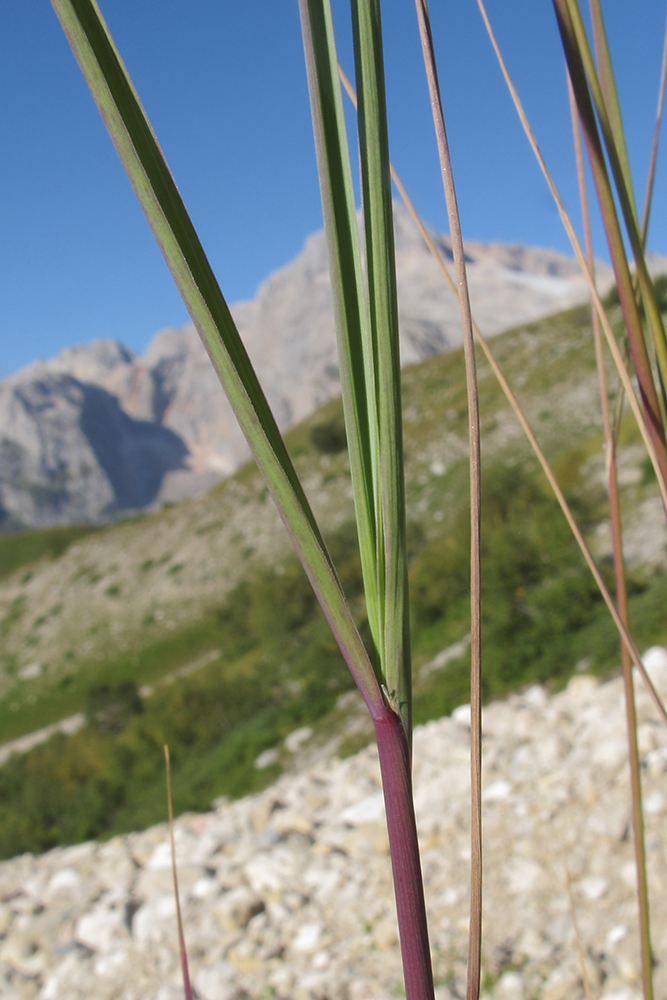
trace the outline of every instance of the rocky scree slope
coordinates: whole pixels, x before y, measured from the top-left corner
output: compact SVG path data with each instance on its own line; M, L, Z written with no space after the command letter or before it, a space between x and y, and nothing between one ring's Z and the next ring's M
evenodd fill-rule
M199 1000L238 1000L271 996L293 1000L388 1000L403 994L379 767L373 746L346 760L308 756L308 732L295 732L286 740L304 748L303 765L260 794L176 821L176 850L191 971ZM573 923L576 918L588 986L599 1000L640 1000L636 904L622 683L578 675L555 697L536 686L484 709L484 997L500 1000L578 1000L585 995ZM182 997L167 827L163 824L143 833L56 850L38 858L26 855L0 865L0 995L5 1000L144 1000L177 1000ZM438 1000L464 996L468 911L469 816L469 708L463 705L448 717L415 731L415 792ZM667 992L667 846L663 829L667 805L667 733L638 679L637 692L657 997ZM656 647L645 656L646 666L663 696L667 695L667 651Z
M104 529L72 545L60 558L31 564L0 580L0 729L4 742L64 717L68 686L84 675L87 685L117 661L138 664L141 651L151 644L179 635L179 630L196 625L207 611L219 607L226 593L245 575L261 567L279 565L289 550L289 542L257 472L249 464L205 495L139 519ZM592 339L587 309L581 308L496 337L493 347L550 457L574 448L583 473L591 479L604 476ZM467 497L466 403L462 352L458 350L405 369L403 379L408 515L427 542L446 533ZM336 431L341 425L340 400L333 400L288 434L288 446L325 535L350 521L353 512L346 451L323 451L314 444L317 428ZM623 437L620 463L626 519L625 543L629 557L639 562L662 560L666 531L655 484L643 482L643 451L630 432ZM520 461L527 456L527 444L485 361L479 360L484 461ZM603 522L595 540L599 556L609 549L608 532ZM134 667L132 676L139 684L152 682Z
M160 331L140 358L112 340L102 340L68 349L51 361L39 361L0 383L0 530L101 519L198 494L238 467L248 456L247 446L194 329L190 326ZM324 234L311 235L299 257L268 278L253 301L238 303L231 308L281 429L294 425L340 392ZM470 242L467 246L471 300L480 328L489 336L585 300L586 288L574 261L554 251ZM406 210L396 205L395 216L402 362L408 364L461 345L458 307ZM444 255L451 257L448 238L437 236ZM601 281L609 283L608 269L600 265Z

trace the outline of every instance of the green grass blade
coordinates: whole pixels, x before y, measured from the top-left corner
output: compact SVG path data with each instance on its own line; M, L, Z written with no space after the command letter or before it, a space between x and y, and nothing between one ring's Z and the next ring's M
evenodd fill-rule
M377 654L377 666L380 670L381 648L380 602L377 557L378 539L375 479L378 447L378 428L372 403L375 378L366 312L365 295L351 172L330 6L328 0L300 0L300 10L327 243L338 348L342 394L355 502L355 509L369 625Z
M405 536L405 513L398 316L390 171L379 0L352 0L358 103L358 114L369 316L376 376L373 399L379 428L379 464L375 480L377 484L379 580L383 614L382 663L386 686L399 710L408 734L411 726L411 690L407 593L407 562Z
M660 466L663 479L667 479L667 447L659 402L653 378L623 239L596 121L585 69L573 20L570 14L571 0L553 0L573 89L584 134L595 187L609 246L634 364L638 379L649 432ZM621 176L620 183L625 186ZM603 105L600 110L605 114Z
M142 107L94 0L51 0L168 265L225 390L342 651L373 715L384 712L383 698L371 664L357 630L310 507L227 306Z
M565 0L571 25L572 37L582 64L600 124L602 134L626 221L633 220L633 228L638 229L634 197L622 122L615 84L610 62L608 67L603 53L603 62L599 73L589 43L578 0ZM600 31L604 32L603 26Z
M666 26L663 43L663 49L658 98L650 159L643 207L641 228L642 244L646 245L647 236L654 189L655 172L665 96L665 87L667 80L667 24Z
M637 217L630 166L613 66L609 49L607 36L599 0L589 0L589 7L591 15L598 74L603 98L607 112L611 132L635 219Z
M603 22L598 0L591 0L596 46L600 65L599 72L594 63L579 6L578 0L567 0L573 32L597 113L635 262L639 289L661 376L661 385L667 385L667 339L653 284L644 254L644 240L638 221L620 109Z

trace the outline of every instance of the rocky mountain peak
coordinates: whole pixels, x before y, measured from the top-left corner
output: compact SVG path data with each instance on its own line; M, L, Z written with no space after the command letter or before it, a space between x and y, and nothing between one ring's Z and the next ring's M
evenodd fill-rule
M160 330L140 357L108 338L66 349L50 361L38 361L0 383L0 518L5 528L105 518L132 508L193 496L236 468L249 456L247 446L193 326ZM320 231L308 237L299 256L263 281L254 300L232 305L232 311L280 427L285 429L340 392L325 236ZM573 260L552 250L471 241L466 245L473 312L487 336L584 301L587 290ZM459 308L406 209L395 205L395 224L402 363L408 364L461 345ZM95 435L110 435L112 427L126 458L117 468L147 481L144 485L122 486L100 459L104 449ZM451 258L450 240L444 235L434 234L445 258ZM83 413L95 398L98 417L92 421ZM41 392L49 405L34 405ZM603 266L602 282L610 279Z

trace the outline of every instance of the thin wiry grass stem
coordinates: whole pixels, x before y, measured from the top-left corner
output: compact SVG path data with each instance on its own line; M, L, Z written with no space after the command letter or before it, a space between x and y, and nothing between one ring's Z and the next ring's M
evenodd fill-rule
M618 613L614 601L605 585L580 531L567 501L558 484L548 461L516 397L493 354L487 340L473 319L473 330L486 358L533 450L545 474L606 604L618 630L621 640L630 653L644 683L663 721L667 724L667 710L644 667L638 652ZM458 297L458 290L438 249L417 211L394 167L391 167L392 177L404 202L442 274L454 295ZM355 99L354 91L343 70L339 67L341 79L353 103Z
M644 822L642 803L641 774L637 734L637 720L632 667L632 663L626 649L622 648L622 666L625 696L626 720L628 735L631 784L633 837L634 843L637 885L642 973L642 983L645 1000L653 1000L653 960L651 944L650 919L650 910L646 861ZM619 599L619 609L627 615L627 605L624 609Z
M176 862L171 784L171 777L170 758L168 746L164 744L164 750L166 770L169 831L171 852L172 872L177 920L180 959L181 965L185 1000L193 1000L193 994L191 989L187 956L180 903Z
M468 407L468 429L470 453L471 582L471 887L467 993L467 1000L478 1000L480 985L482 921L482 848L481 771L482 766L481 701L481 555L480 542L481 520L481 460L479 422L479 411L473 331L463 242L438 78L427 0L416 0L417 15L433 116L443 184L447 206L462 323Z
M501 370L490 352L485 349L485 354L537 457L573 533L617 628L623 643L628 650L663 722L667 725L667 711L643 664L638 650L620 615L613 599L603 580L587 544L580 530L564 495L538 442ZM479 339L483 349L488 347L485 340Z
M665 89L667 78L667 22L666 24L663 48L661 72L658 101L652 144L641 226L641 236L643 245L646 245L647 236L653 192L660 130L664 103Z
M570 874L566 868L565 873L565 878L571 915L576 942L577 952L581 975L586 1000L593 1000L588 976L585 963L585 954L578 924Z
M643 992L646 1000L653 1000L652 959L650 936L650 916L646 862L640 764L637 734L637 720L631 656L621 642L621 658L624 687L631 791L633 835L637 884ZM617 604L620 615L627 628L629 623L621 517L616 464L616 442L611 422L604 365L602 338L597 314L591 301L591 307L602 416ZM580 130L572 87L568 75L568 89L573 130L574 146L588 266L594 276L594 259Z
M477 0L486 28L518 115L525 133L551 192L583 275L587 283L620 379L633 411L639 430L654 468L664 506L667 511L667 482L643 412L635 393L627 367L623 359L594 281L586 262L585 256L571 221L543 157L495 38L483 1Z

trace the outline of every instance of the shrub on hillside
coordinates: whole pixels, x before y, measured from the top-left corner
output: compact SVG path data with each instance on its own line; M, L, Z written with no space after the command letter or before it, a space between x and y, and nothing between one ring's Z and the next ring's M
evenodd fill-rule
M345 428L341 414L327 421L313 426L310 431L310 437L313 444L318 451L323 454L338 454L347 448L347 441Z

